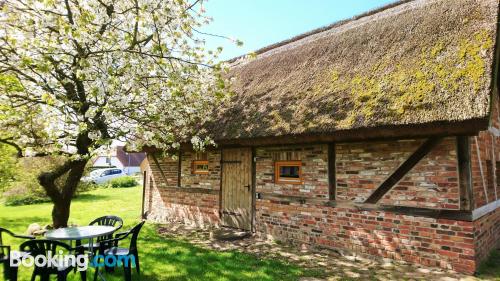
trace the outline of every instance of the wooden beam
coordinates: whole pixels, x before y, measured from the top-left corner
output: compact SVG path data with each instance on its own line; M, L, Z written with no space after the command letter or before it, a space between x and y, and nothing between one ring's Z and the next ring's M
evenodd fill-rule
M259 200L269 200L271 203L284 205L297 204L303 204L312 205L309 207L318 206L348 209L363 211L388 212L400 215L405 215L417 217L426 217L438 219L446 219L462 221L473 221L475 217L472 211L466 210L457 210L435 209L414 207L382 205L367 203L358 203L351 201L333 201L324 199L295 196L291 196L268 193L259 193ZM492 207L485 211L491 211Z
M223 163L223 149L220 149L220 174L219 181L220 179L219 194L219 219L222 220L222 200L223 182L223 168L224 170Z
M436 122L424 124L412 125L400 125L384 126L373 128L364 128L326 132L318 134L285 135L262 137L253 137L233 139L214 139L219 147L261 146L295 144L324 143L334 142L338 143L343 142L352 142L390 140L411 139L419 138L440 137L463 135L475 135L480 131L487 130L489 118L478 118L450 124L449 122Z
M172 187L169 187L165 188L159 189L161 193L162 192L166 193L177 192L187 193L202 194L219 195L219 191L218 189L198 188L186 188Z
M460 210L472 210L474 205L473 198L472 182L471 167L471 159L470 138L466 136L459 136L456 138L457 150L458 170L459 174L459 182Z
M257 158L256 153L256 149L257 148L253 147L251 148L252 152L251 158L252 164L252 214L252 219L251 217L252 223L252 228L251 230L254 234L256 231L256 195L255 197L256 191L256 160Z
M180 187L181 187L181 182L182 170L182 152L181 148L178 152L178 163L177 180L177 186Z
M336 158L335 143L329 143L328 146L328 172L329 194L329 199L331 200L335 200L336 198Z
M143 182L142 199L141 216L142 219L145 219L144 209L145 207L145 193L147 181L147 171L144 171L143 174Z
M467 135L471 136L476 135L481 131L488 130L489 118L485 117L457 122L452 123L448 122L435 122L422 124L404 125L390 125L371 128L362 128L346 130L330 131L331 132L291 135L279 135L263 137L255 137L224 139L214 139L217 145L217 149L223 148L242 147L294 145L315 144L326 144L332 142L345 142L380 141L437 137L441 137L463 135ZM150 153L162 151L154 147L144 147L142 151ZM182 143L181 147L187 149L192 149L192 144L188 143ZM216 149L212 147L210 149Z
M155 163L155 164L160 172L161 175L164 181L165 185L169 184L168 183L167 177L166 177L156 156L155 153L150 154L152 155L153 160Z
M432 150L435 146L441 142L442 138L429 138L404 162L372 193L365 201L365 203L376 203L396 185L412 168Z

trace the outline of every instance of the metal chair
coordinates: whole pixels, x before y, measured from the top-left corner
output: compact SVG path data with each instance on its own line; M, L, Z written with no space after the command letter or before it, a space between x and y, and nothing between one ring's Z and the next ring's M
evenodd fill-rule
M138 224L128 231L119 233L117 233L113 239L101 240L98 253L105 261L107 256L115 256L114 260L124 260L129 262L123 263L124 272L126 281L131 281L131 273L132 263L130 257L134 257L133 261L135 265L137 273L140 274L140 267L137 243L138 236L141 229L145 222L145 220ZM122 248L118 247L118 242L125 239L130 236L130 243L128 248ZM99 267L96 267L96 269L94 277L94 281L96 280L99 273Z
M35 236L13 234L14 233L4 228L0 228L0 263L3 264L3 272L4 280L15 281L17 280L17 275L18 269L10 267L10 263L11 247L10 245L5 245L3 241L3 235L4 233L14 238L21 239L35 239Z
M31 240L25 242L20 245L20 250L29 254L29 255L34 257L39 256L43 256L47 257L50 255L59 255L61 249L65 253L70 253L74 250L68 245L64 243L58 241L48 240ZM41 281L49 281L51 275L56 275L58 281L66 281L68 275L74 268L74 266L70 264L60 264L54 265L47 263L43 266L35 263L34 270L32 274L31 281L35 280L38 275Z

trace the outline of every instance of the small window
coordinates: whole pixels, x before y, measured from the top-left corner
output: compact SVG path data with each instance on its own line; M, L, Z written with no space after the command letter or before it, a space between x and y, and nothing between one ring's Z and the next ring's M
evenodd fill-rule
M282 184L303 184L302 173L302 165L301 161L275 161L275 182Z
M192 161L192 173L195 174L199 174L203 175L208 174L208 161L206 160L195 160L197 161Z

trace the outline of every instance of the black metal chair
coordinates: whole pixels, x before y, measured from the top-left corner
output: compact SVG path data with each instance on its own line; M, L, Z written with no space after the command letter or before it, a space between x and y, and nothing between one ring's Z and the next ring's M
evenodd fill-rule
M17 275L18 269L10 267L10 263L11 247L10 245L5 245L3 239L3 235L4 233L14 238L21 239L35 239L35 236L13 234L14 233L4 228L0 228L0 263L3 264L3 272L4 280L15 281L17 280Z
M117 233L113 239L103 240L100 242L98 254L100 258L103 258L105 262L107 256L114 256L114 260L129 261L122 264L124 269L125 279L127 281L131 281L131 269L134 262L138 274L140 274L140 267L137 243L138 236L141 229L145 222L145 220L138 224L128 231L119 233ZM125 239L130 236L130 243L128 248L122 248L118 247L118 242ZM94 281L96 280L99 273L99 267L96 267L96 269L94 277ZM130 257L134 258L132 263Z
M23 252L25 252L34 257L39 256L43 256L48 257L50 253L51 256L59 255L61 250L66 254L72 253L74 249L73 249L68 245L64 243L58 241L48 240L31 240L25 242L21 244L20 249ZM49 281L51 275L56 275L58 281L66 281L68 275L75 267L71 264L66 264L62 263L60 264L54 265L47 263L43 266L37 265L35 262L34 269L32 274L31 281L35 280L37 276L40 276L40 281Z

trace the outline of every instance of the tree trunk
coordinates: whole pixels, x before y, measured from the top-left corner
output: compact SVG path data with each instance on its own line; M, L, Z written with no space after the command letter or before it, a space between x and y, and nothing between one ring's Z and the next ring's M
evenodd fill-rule
M39 182L42 186L54 204L52 212L52 220L54 228L58 228L67 227L70 213L71 201L76 191L79 182L83 174L87 160L70 160L52 171L43 173L38 178ZM57 187L56 180L67 174L67 176L61 187Z
M53 201L54 205L52 211L52 220L53 226L54 228L58 228L67 227L70 213L71 200L63 200L54 202Z

